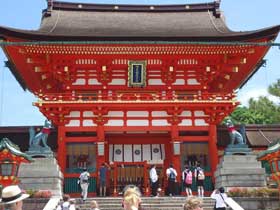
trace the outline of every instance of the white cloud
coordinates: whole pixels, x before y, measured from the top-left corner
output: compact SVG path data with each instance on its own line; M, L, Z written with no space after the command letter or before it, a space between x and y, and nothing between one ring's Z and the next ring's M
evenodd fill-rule
M237 95L238 102L239 101L240 101L242 106L248 106L248 102L250 98L258 99L261 96L266 96L272 101L275 103L279 103L279 98L271 95L267 92L267 88L262 88L264 89L255 89L244 91L240 90Z

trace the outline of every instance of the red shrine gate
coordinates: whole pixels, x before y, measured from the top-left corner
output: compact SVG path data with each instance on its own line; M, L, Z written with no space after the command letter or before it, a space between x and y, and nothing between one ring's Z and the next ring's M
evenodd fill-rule
M161 184L164 185L165 169L172 162L179 174L186 164L194 164L199 161L206 170L206 190L212 190L212 177L218 163L218 157L216 127L239 104L235 100L234 91L246 82L257 69L269 47L264 46L238 44L238 42L253 42L264 43L273 41L279 32L279 26L251 32L232 32L225 24L221 16L218 3L158 6L76 4L49 0L48 7L43 13L41 28L37 31L16 30L0 27L0 34L6 42L31 42L31 44L7 45L3 48L9 59L7 64L23 88L27 88L40 99L35 104L46 117L58 127L58 145L57 158L65 177L64 184L66 193L79 193L76 180L81 167L87 166L91 173L90 192L96 194L97 170L103 162L108 162L113 169L109 175L111 192L116 195L125 184L133 182L140 185L145 193L148 187L147 168L152 164L157 164L160 171Z

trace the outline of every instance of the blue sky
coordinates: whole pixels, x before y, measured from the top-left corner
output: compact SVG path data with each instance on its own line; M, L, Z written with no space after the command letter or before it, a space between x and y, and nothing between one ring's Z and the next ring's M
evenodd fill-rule
M32 106L32 102L38 100L29 92L24 92L11 74L8 69L4 67L5 55L0 50L0 126L42 125L45 117L39 112L37 108ZM221 5L221 9L224 13L228 26L235 31L239 31L254 30L280 24L280 17L279 12L280 4L280 0L222 0ZM0 25L23 29L38 29L40 22L42 9L46 8L46 0L14 0L4 1L2 0L0 10ZM267 94L266 90L269 85L277 80L280 76L280 49L276 47L272 47L266 56L267 64L265 68L261 68L254 76L238 93L238 98L245 106L249 97L256 97ZM180 4L206 2L208 0L119 0L72 0L72 2L126 4ZM280 42L280 36L275 42Z

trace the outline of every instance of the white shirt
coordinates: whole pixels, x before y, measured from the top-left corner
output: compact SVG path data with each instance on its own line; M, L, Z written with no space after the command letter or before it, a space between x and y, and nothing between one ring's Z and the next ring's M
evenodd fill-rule
M153 183L154 183L158 180L158 176L155 168L153 168L155 167L151 168L150 173L150 178Z
M211 198L216 200L216 208L220 208L227 207L225 202L223 201L225 200L229 197L224 193L216 193L216 190L212 192L211 197Z
M67 201L65 202L61 205L61 204L58 205L56 210L62 210L62 206L65 207L69 207L69 210L75 210L75 205L71 204Z
M81 173L79 177L80 181L81 184L82 182L82 180L84 176L87 176L89 179L90 175L89 172L85 171Z
M166 174L168 178L171 172L172 170L177 178L177 173L175 169L173 168L169 168L166 170Z

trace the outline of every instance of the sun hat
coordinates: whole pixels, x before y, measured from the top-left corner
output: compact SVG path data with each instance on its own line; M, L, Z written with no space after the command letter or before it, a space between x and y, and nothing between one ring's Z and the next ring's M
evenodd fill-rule
M17 202L27 198L31 195L23 193L22 192L18 185L10 185L12 186L8 186L4 188L3 187L2 194L2 198L1 203L5 204L9 204Z

